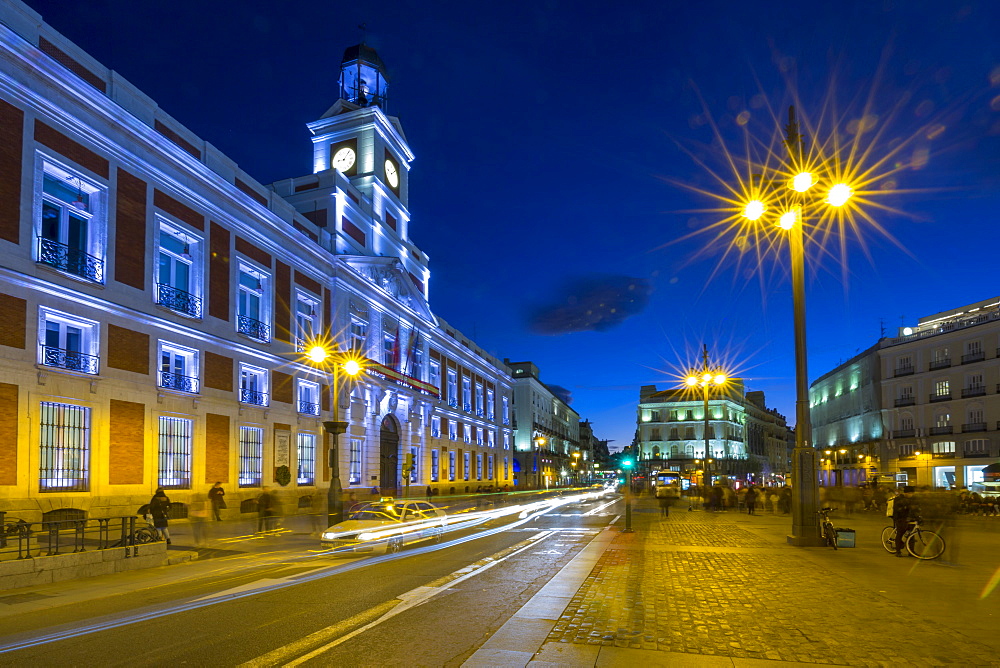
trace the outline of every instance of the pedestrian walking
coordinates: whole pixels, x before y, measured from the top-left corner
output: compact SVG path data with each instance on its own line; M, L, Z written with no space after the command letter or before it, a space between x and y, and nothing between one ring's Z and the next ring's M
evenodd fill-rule
M199 547L205 545L204 532L204 524L209 518L209 511L210 502L203 497L199 495L188 504L188 511L189 521L195 545Z
M748 515L755 515L755 506L758 494L755 488L751 484L746 491L745 500Z
M262 491L257 500L258 514L258 533L272 530L272 519L274 512L274 500L269 487L265 486Z
M168 527L169 517L170 501L162 488L158 488L156 491L149 504L149 512L152 516L154 526L160 538L170 545L171 541Z
M227 508L224 498L225 493L222 487L222 482L215 482L213 486L208 493L209 500L214 518L215 521L221 521L221 516L220 511Z

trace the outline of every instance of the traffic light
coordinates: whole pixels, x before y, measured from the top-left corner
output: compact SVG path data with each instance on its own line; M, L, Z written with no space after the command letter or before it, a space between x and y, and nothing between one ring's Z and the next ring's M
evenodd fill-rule
M630 459L623 459L621 463L622 468L625 469L631 469L633 466L633 461Z
M413 470L414 464L414 457L413 453L406 453L405 456L403 468L403 474L407 475Z

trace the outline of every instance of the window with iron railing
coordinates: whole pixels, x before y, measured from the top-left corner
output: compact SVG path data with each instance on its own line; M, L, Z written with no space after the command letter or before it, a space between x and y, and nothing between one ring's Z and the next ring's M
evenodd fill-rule
M271 278L263 272L246 265L241 264L239 269L237 311L237 332L258 341L265 342L270 341L268 286Z
M297 409L300 414L318 416L320 413L320 399L319 395L320 389L318 384L314 382L299 379L297 382Z
M360 484L362 477L362 447L363 443L362 439L356 439L352 438L350 442L349 469L349 484Z
M159 387L180 392L191 393L198 393L200 389L199 374L197 351L162 340L158 342L160 365L158 379Z
M239 395L241 403L262 406L268 406L267 372L264 368L255 367L241 363L240 368L240 380Z
M83 178L81 174L41 158L38 162L38 178L42 186L36 196L38 204L36 223L37 246L35 260L40 264L48 266L81 279L96 283L104 283L104 265L106 230L106 192L104 188Z
M98 323L43 307L39 308L39 327L41 334L39 349L39 365L93 375L99 373L99 361L98 352L99 332Z
M307 486L315 484L316 457L316 449L317 435L308 433L299 433L297 436L297 484Z
M202 285L200 266L202 240L161 220L158 237L158 264L156 268L155 287L155 299L157 304L173 311L192 318L200 318L202 314L202 300L200 296Z

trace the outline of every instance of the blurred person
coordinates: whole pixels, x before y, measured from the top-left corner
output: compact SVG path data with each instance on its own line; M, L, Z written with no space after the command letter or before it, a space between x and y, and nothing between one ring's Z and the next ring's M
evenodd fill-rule
M220 511L227 508L224 498L225 493L222 487L222 482L216 482L208 492L208 496L215 521L221 521L221 516Z
M195 545L201 547L204 543L204 524L209 518L209 510L210 502L200 495L196 495L192 499L188 506L188 512L189 520Z
M891 501L891 512L887 507L887 514L891 513L896 532L895 541L895 556L900 557L906 556L903 550L904 546L904 534L908 531L911 520L917 517L917 508L913 498L914 487L906 485Z
M842 492L845 510L848 515L852 515L856 510L859 504L862 503L862 497L861 490L855 486L850 486L843 488Z
M750 485L746 491L744 500L747 508L747 515L755 515L755 507L758 495L753 485Z
M274 501L273 496L270 491L270 487L264 486L261 494L257 497L258 520L257 533L266 532L272 529L272 518L274 514Z
M660 485L656 487L655 496L659 505L662 517L669 517L670 506L671 506L674 500L669 487L665 485Z
M165 540L169 546L171 542L168 526L169 520L170 501L162 488L158 488L154 494L149 504L149 513L152 515L153 525L161 539Z
M778 505L783 514L789 514L791 510L792 496L792 490L787 484L780 489Z

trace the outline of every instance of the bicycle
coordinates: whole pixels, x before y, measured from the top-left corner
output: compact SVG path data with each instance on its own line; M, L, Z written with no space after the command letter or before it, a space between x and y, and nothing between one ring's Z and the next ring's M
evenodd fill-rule
M838 548L837 543L837 533L832 522L829 518L829 514L837 509L829 507L823 508L818 511L821 533L827 545L831 547L835 550Z
M909 521L910 528L904 533L903 543L907 550L913 557L923 560L930 560L940 557L946 549L945 541L938 533L931 530L921 528L921 518ZM881 537L884 549L891 553L896 553L896 531L895 526L888 526L883 529Z

